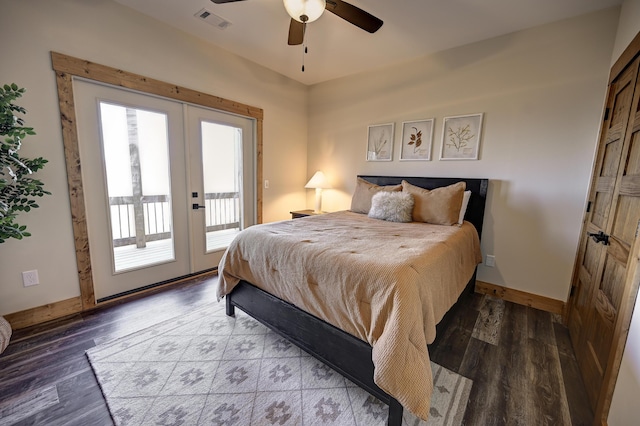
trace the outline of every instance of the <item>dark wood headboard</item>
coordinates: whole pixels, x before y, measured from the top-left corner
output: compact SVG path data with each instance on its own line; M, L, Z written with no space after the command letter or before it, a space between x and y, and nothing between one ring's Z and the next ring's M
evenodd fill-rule
M391 185L400 184L402 180L405 180L413 185L431 190L436 188L450 185L462 181L466 182L466 189L472 192L466 212L465 219L474 225L477 230L479 237L481 238L488 187L489 179L467 178L460 178L438 177L434 178L426 177L410 177L388 176L357 175L361 178L378 185Z

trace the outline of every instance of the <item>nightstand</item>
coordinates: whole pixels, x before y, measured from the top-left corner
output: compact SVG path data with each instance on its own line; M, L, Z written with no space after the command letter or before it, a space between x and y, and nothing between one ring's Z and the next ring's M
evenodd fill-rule
M310 216L323 214L326 212L314 212L314 210L308 209L307 210L291 211L290 214L292 215L292 219L300 218Z

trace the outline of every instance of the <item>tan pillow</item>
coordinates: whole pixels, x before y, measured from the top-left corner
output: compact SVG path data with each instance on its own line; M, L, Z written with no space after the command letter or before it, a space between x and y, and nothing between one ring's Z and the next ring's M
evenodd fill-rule
M395 185L381 186L369 182L363 179L358 177L355 191L353 196L350 210L354 212L368 214L371 208L371 199L374 194L381 191L402 191L402 184Z
M466 186L466 182L460 182L444 187L427 190L411 184L403 180L402 185L403 192L408 192L414 196L414 207L412 216L414 221L443 225L452 225L457 223L459 219L459 215Z

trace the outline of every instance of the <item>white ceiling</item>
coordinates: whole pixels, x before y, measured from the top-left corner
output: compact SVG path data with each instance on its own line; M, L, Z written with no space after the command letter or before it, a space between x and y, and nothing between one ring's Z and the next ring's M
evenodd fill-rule
M493 37L621 4L622 0L355 0L348 2L384 20L384 24L376 33L370 34L326 11L318 20L308 25L306 39L309 53L304 55L305 71L301 71L303 55L302 46L287 46L289 19L281 0L249 0L217 5L208 0L115 0L123 4L305 84L309 85L368 70L403 62L435 52ZM232 23L223 30L194 17L202 8Z

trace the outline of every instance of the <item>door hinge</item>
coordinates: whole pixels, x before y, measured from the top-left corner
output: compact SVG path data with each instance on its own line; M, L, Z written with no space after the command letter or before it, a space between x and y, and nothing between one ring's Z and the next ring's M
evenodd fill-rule
M571 286L570 293L570 297L573 297L575 292L576 286Z
M609 118L609 114L610 110L611 109L607 108L606 107L604 117L604 121L607 121Z
M586 207L586 212L589 213L591 209L592 203L592 201L588 201L587 208Z

